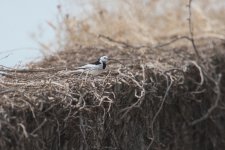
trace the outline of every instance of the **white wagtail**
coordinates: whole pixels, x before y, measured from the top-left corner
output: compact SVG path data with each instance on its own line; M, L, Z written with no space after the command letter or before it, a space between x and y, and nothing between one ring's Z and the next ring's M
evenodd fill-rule
M106 64L109 59L108 56L103 56L99 58L96 62L88 64L85 65L77 68L76 72L86 73L89 74L96 75L100 73L106 69Z

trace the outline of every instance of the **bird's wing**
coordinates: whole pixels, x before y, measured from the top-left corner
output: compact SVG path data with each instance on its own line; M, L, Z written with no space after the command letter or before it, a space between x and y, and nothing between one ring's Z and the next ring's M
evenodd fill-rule
M101 67L101 66L93 64L89 64L79 67L78 68L78 69L91 70L96 69L100 69Z

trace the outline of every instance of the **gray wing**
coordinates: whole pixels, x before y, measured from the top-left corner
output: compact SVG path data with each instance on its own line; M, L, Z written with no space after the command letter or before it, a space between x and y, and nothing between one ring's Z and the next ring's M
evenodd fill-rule
M77 68L77 69L90 70L101 69L101 65L89 64L82 66Z

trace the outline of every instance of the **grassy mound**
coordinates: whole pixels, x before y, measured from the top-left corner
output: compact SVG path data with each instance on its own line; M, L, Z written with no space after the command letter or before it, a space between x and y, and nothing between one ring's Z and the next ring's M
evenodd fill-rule
M225 53L224 41L216 40L213 46L203 45L198 46L202 60L195 61L195 54L191 47L185 44L176 47L170 46L164 46L156 48L146 47L136 47L122 43L113 46L93 47L84 47L78 46L73 49L68 49L58 53L36 64L30 64L29 68L20 70L2 68L3 71L8 72L1 80L0 84L1 88L0 127L0 149L19 150L59 149L64 150L87 149L127 149L132 150L143 149L177 149L181 150L192 149L201 150L222 149L225 145L224 109L225 77ZM97 56L106 54L118 60L109 62L106 73L94 77L69 73L75 67L88 61L95 60ZM89 52L94 52L95 56L90 57Z

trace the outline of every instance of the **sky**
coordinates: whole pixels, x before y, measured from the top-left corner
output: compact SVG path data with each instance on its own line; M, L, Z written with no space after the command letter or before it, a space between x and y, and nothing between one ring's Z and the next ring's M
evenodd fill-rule
M41 58L42 54L40 51L40 47L37 42L33 39L31 37L32 34L36 34L43 37L37 37L46 42L53 40L55 34L53 30L49 27L47 23L48 21L53 22L56 20L58 12L57 7L59 4L62 5L71 11L72 14L78 14L78 16L82 16L82 11L87 11L91 9L88 4L88 0L27 0L0 0L0 65L11 67L15 67L22 66L26 63ZM112 7L112 0L108 0L106 1L102 0L102 2L107 3ZM225 6L224 0L220 0L221 6ZM40 34L40 29L44 33ZM67 3L67 6L64 4Z
M36 41L30 37L31 35L38 32L40 28L44 31L44 39L47 40L54 38L54 34L52 30L50 30L47 24L47 21L52 21L56 18L57 10L57 6L61 2L58 0L0 0L0 60L0 64L8 67L12 67L21 66L30 61L34 59L42 58L41 52L37 49L41 49L40 48Z

